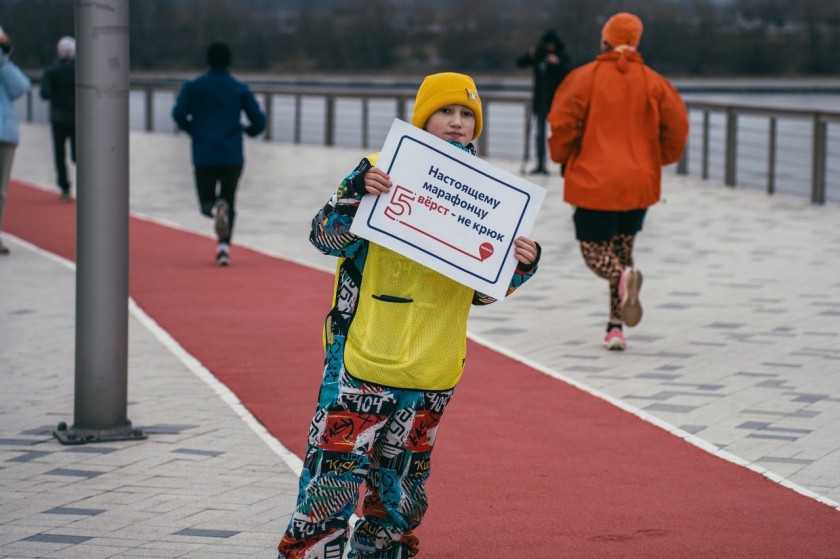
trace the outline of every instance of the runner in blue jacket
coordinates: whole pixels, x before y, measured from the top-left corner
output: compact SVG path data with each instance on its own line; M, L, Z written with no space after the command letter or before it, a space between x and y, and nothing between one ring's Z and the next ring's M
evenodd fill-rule
M249 86L231 76L228 69L231 62L231 49L225 43L214 43L207 49L208 72L188 82L182 87L171 115L179 127L190 135L192 142L192 160L195 171L195 181L201 213L213 219L218 242L216 256L217 263L222 266L228 266L231 236L235 215L235 195L244 164L242 133L252 137L259 135L266 127L266 118ZM248 125L243 127L241 120L242 111L246 116Z

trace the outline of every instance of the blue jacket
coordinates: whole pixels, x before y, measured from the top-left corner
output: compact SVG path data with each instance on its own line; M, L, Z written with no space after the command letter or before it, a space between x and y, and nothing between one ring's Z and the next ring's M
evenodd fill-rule
M8 59L7 55L0 53L0 142L17 144L19 140L19 119L13 101L25 93L32 87L30 81L16 65Z
M242 132L255 137L265 129L266 118L249 87L231 76L226 68L210 67L206 73L184 84L173 107L172 116L179 127L190 135L192 140L192 160L194 166L227 165L242 165L244 161L242 141ZM244 111L248 121L247 128L241 122L241 112Z

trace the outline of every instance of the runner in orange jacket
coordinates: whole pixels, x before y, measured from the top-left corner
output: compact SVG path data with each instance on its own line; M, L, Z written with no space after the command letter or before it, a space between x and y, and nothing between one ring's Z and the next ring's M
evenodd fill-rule
M642 308L638 298L643 276L634 266L632 252L635 236L642 228L647 209L660 199L662 166L676 162L684 150L688 136L688 119L684 103L675 88L662 76L645 65L642 56L636 51L643 29L642 21L631 13L617 13L608 20L602 30L601 52L595 60L572 71L563 81L556 92L548 119L551 129L549 145L552 160L561 163L564 169L564 200L575 207L574 218L577 238L587 267L610 283L610 315L604 344L610 349L626 349L622 325L635 326L642 318Z

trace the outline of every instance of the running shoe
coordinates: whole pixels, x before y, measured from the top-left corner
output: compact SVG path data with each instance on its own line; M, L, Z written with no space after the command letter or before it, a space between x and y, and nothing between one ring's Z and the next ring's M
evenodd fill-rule
M230 234L229 205L225 200L219 199L214 206L214 212L215 220L214 224L216 235L220 241L228 241Z
M612 350L621 351L626 349L626 342L624 338L622 329L618 327L612 327L606 334L604 340L604 344L607 349Z
M637 268L627 268L623 271L619 285L619 292L621 300L621 312L623 323L629 327L635 327L642 319L643 311L639 298L639 292L641 288L643 279L642 273Z
M216 262L218 266L224 267L229 265L230 261L229 252L227 248L221 247L217 250L216 257Z

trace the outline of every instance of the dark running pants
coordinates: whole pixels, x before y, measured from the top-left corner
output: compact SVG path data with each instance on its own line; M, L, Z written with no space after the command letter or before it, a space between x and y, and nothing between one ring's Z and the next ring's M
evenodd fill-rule
M76 127L74 122L54 122L51 123L51 128L53 145L54 163L57 175L57 184L63 193L69 193L71 185L68 178L66 145L69 140L70 146L70 153L72 161L76 163L76 152L75 129Z
M223 199L228 203L229 208L228 217L230 236L226 239L218 239L222 242L229 242L232 235L235 216L235 198L239 179L243 169L243 165L221 165L217 166L195 166L195 181L201 213L209 217L213 216L212 209L218 200Z

